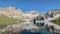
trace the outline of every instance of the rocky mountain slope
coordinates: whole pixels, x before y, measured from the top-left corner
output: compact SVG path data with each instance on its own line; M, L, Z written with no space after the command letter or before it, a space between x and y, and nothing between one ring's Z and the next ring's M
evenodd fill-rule
M18 33L21 32L22 30L26 29L30 31L31 30L32 31L32 29L40 29L30 21L37 17L37 18L40 18L40 16L43 16L45 19L47 15L49 17L50 14L51 14L51 12L53 13L54 16L60 13L60 10L52 10L46 13L43 13L41 14L36 11L30 11L25 13L21 10L20 9L17 9L16 11L15 7L6 7L6 8L0 8L0 22L1 24L0 25L2 28L4 28L4 29L0 30L0 32L6 33L5 32L10 32L5 34L9 34L9 33ZM5 27L5 24L7 27ZM3 15L1 16L1 15ZM60 16L60 15L59 15ZM6 17L5 16L6 16ZM7 24L8 23L8 24ZM4 27L5 27L5 28Z
M35 18L35 17L39 15L38 13L36 14L36 12L35 11L32 11L32 13L25 13L20 10L20 9L16 10L15 7L6 7L6 8L0 8L0 25L1 26L0 29L2 29L2 30L0 30L0 34L1 32L6 32L6 29L7 29L7 33L10 29L13 29L15 31L16 30L16 32L18 32L18 30L22 31L21 30L22 30L26 28L26 29L29 28L29 29L35 29L37 26L34 25L33 23L30 24L30 23L28 22L28 24L27 23L25 23L25 21L29 21ZM11 30L11 32L14 32ZM20 24L22 22L22 24ZM19 23L19 25L17 23ZM11 25L10 27L9 25ZM29 25L28 27L27 25ZM22 26L24 27L22 28ZM18 28L18 30L16 30ZM22 29L20 30L20 28ZM24 20L24 23L23 23ZM16 27L19 26L19 27ZM16 24L14 25L14 24ZM30 25L32 25L30 26ZM25 23L25 24L24 24ZM32 27L31 27L32 26ZM14 28L14 29L13 28ZM16 28L16 29L15 28ZM5 33L4 33L5 34Z
M0 14L2 14L12 18L20 18L20 14L22 13L21 10L17 10L13 7L7 7L5 8L0 8Z
M32 11L25 13L21 11L23 10L17 9L16 11L15 7L7 7L5 8L0 8L0 14L2 14L9 17L13 18L24 19L25 20L26 19L30 19L36 17L38 15L39 15L37 11Z

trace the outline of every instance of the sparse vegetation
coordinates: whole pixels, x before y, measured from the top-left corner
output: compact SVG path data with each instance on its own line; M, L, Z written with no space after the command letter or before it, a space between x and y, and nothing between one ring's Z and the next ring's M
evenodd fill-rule
M7 25L14 24L16 23L17 19L6 17L8 16L0 15L0 29L1 29L7 26Z
M60 18L56 18L58 19L52 20L53 23L60 25Z
M9 18L9 17L4 15L0 15L0 29L1 29L9 25L16 24L18 20L18 23L24 22L25 21L21 19L19 20L20 19Z

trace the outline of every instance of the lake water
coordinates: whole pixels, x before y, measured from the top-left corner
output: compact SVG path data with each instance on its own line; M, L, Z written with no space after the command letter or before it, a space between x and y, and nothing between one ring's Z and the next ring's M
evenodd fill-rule
M23 31L22 34L58 34L56 33L50 32L46 30L44 31L45 30L40 30L37 32L35 32Z

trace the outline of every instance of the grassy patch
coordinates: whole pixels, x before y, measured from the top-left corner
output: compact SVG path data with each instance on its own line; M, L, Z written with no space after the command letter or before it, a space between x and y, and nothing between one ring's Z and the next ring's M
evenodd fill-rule
M54 23L58 25L60 25L60 18L58 18L54 20L51 21Z
M18 23L23 23L25 21L21 19L19 19L11 18L4 15L0 15L0 29L2 29L8 25L12 25Z
M8 16L0 15L0 29L1 29L7 26L7 25L14 24L16 23L17 19L6 17Z

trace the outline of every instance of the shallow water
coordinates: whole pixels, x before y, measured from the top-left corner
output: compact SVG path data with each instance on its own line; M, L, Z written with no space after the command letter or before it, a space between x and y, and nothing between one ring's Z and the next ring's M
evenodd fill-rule
M37 32L35 32L23 31L22 34L55 34L55 33L47 31L48 30L43 31L45 30L40 30Z

